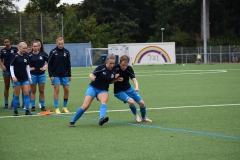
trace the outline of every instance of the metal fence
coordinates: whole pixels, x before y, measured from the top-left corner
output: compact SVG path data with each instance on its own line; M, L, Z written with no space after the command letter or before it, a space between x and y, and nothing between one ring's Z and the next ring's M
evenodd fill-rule
M238 46L232 45L234 46L228 45L230 46L208 46L207 49L207 55L205 56L204 54L203 47L177 47L176 50L176 63L196 63L196 61L204 62L204 57L208 58L207 59L207 62L216 63L230 63L232 62L233 54L233 48L235 47L237 48L237 52L234 53L238 55L238 60L240 57L240 51L239 53L240 46ZM197 57L198 53L201 57L201 59L197 59Z
M0 41L4 39L4 37L9 37L12 44L16 44L20 40L24 40L30 45L32 40L36 38L41 38L44 44L55 44L56 38L59 36L64 36L63 33L64 29L63 24L63 15L59 14L33 14L27 15L23 13L10 13L6 14L0 14L0 27L1 25L0 34ZM204 62L204 57L207 57L207 62L220 63L231 62L233 54L232 52L234 46L207 46L207 55L205 56L203 55L204 51L203 52L203 47L176 47L176 63L195 63L197 60L197 55L200 54L201 56L200 62ZM239 53L240 46L236 46L238 50L237 54L240 59L240 51Z
M35 38L39 38L46 44L51 44L56 42L56 38L59 36L63 36L63 15L61 14L27 14L27 15L23 13L15 14L17 13L10 13L6 14L1 14L0 17L0 23L1 27L0 32L0 40L4 40L4 37L9 37L11 40L12 44L17 44L18 40L23 40L27 42L29 45Z

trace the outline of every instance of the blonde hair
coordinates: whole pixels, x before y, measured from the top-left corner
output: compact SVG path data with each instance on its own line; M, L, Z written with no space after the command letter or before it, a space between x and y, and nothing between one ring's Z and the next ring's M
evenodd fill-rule
M120 64L122 61L129 62L130 60L129 56L125 55L124 55L120 57Z
M108 55L106 59L107 60L115 60L116 58L114 54L112 53Z
M56 39L56 43L59 41L63 40L64 42L64 38L63 37L59 37Z
M18 48L25 46L26 46L28 45L24 42L20 42L18 45Z

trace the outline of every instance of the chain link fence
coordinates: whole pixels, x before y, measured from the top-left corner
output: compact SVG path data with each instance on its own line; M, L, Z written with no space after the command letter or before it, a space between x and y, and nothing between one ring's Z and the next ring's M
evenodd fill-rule
M29 46L35 38L39 38L46 44L55 44L57 36L62 36L63 38L63 15L61 14L38 14L10 13L6 14L6 13L0 15L0 22L1 26L0 35L0 39L3 40L5 36L10 38L12 44L17 44L18 40L23 40L27 42Z
M10 37L12 45L16 45L19 40L25 40L30 47L32 41L36 38L40 38L44 44L55 44L56 39L59 35L63 37L64 26L63 28L63 18L64 18L62 14L35 14L13 13L9 13L7 14L0 14L0 23L1 27L0 32L0 39L3 42L4 37ZM207 51L207 56L204 55L203 47L176 47L176 63L194 63L198 60L196 55L200 54L201 58L200 61L204 63L204 57L206 57L208 62L219 63L223 63L227 62L228 63L232 61L233 52L233 46L208 46ZM236 46L238 52L234 52L238 55L238 58L240 58L240 51L239 53L240 46Z
M234 53L237 54L239 60L240 56L240 51L239 53L240 46L232 45L234 46L228 45L230 46L208 46L207 49L207 54L205 57L203 47L177 47L176 50L176 63L196 63L196 61L204 62L204 57L208 58L207 59L207 62L216 63L230 63L232 62L233 54L233 48L235 47L237 48L237 52ZM197 55L200 55L201 59L197 59Z

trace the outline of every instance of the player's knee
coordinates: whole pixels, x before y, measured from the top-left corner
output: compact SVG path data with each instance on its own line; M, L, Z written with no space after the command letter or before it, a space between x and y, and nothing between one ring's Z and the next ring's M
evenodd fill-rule
M137 103L141 106L139 107L145 107L145 102L142 100Z
M10 86L9 82L8 84L5 84L5 89L8 90L9 90Z
M44 92L45 91L41 90L40 89L39 94L44 94Z
M135 102L134 101L132 98L129 98L128 101L129 105L132 106L133 106Z

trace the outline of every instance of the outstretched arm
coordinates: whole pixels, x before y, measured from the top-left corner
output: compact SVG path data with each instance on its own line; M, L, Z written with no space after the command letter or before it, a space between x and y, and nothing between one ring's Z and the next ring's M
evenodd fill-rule
M138 86L138 82L136 78L132 78L135 88L135 91L138 92L139 90Z

